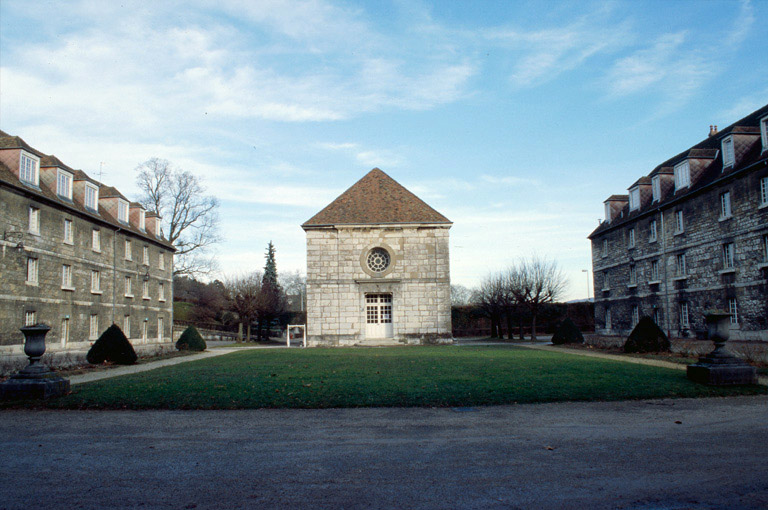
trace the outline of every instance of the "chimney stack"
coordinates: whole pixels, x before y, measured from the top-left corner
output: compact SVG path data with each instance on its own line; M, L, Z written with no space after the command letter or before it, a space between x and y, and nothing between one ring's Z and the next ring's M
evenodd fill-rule
M710 125L710 128L709 137L711 137L717 134L718 132L718 130L717 125Z

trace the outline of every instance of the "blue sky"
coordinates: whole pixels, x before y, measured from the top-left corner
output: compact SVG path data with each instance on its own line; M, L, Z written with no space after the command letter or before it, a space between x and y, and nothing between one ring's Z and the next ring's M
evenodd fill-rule
M275 242L279 271L305 270L305 237L300 225L369 171L378 166L454 222L451 232L452 282L474 287L486 274L533 253L558 260L571 282L566 298L586 298L590 250L587 237L603 214L602 200L621 192L659 163L705 138L710 124L727 125L768 102L768 1L488 2L377 1L365 2L253 0L104 2L93 0L58 2L4 0L0 5L0 128L96 177L103 162L104 182L135 198L134 167L153 156L165 158L201 177L210 192L220 198L223 242L217 250L221 272L229 275L263 267L266 242Z

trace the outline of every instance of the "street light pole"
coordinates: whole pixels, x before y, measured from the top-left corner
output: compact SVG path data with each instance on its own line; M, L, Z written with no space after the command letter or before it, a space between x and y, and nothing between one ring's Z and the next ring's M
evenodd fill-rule
M589 302L590 296L589 275L589 270L587 269L585 269L581 271L585 273L586 273L587 285L587 299Z

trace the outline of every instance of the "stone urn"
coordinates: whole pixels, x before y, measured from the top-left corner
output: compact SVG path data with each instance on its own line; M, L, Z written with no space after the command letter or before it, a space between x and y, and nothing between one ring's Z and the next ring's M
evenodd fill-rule
M731 314L723 310L711 310L704 316L709 339L715 343L715 349L707 355L700 358L698 363L687 366L687 375L690 380L698 383L710 385L738 385L757 384L757 378L756 369L744 361L731 354L725 347L726 343L730 336L731 325L730 320Z
M70 381L58 376L44 365L40 361L46 349L45 342L45 337L51 328L44 324L20 328L25 337L24 350L29 359L29 365L0 385L0 397L4 400L35 399L45 399L67 394L70 390Z

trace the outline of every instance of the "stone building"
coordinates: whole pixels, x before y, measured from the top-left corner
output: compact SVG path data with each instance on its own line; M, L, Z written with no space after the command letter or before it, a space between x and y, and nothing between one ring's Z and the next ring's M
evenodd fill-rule
M404 343L426 343L451 341L450 281L449 268L449 230L452 223L378 168L374 169L303 225L307 238L307 332L309 345L380 345Z
M703 320L706 311L715 308L730 311L732 325L731 338L746 340L768 340L768 105L720 131L714 125L706 139L664 162L629 187L627 195L613 195L605 201L605 219L591 235L595 296L595 319L597 332L627 335L642 315L648 315L673 337L703 337L706 329Z
M70 168L54 156L47 155L31 147L20 138L0 131L0 223L2 230L0 261L0 358L23 352L23 337L18 328L43 322L52 328L47 337L47 352L65 351L83 353L112 322L118 324L134 345L157 349L171 346L173 247L161 234L160 218L127 199L116 189L99 183L81 171Z

